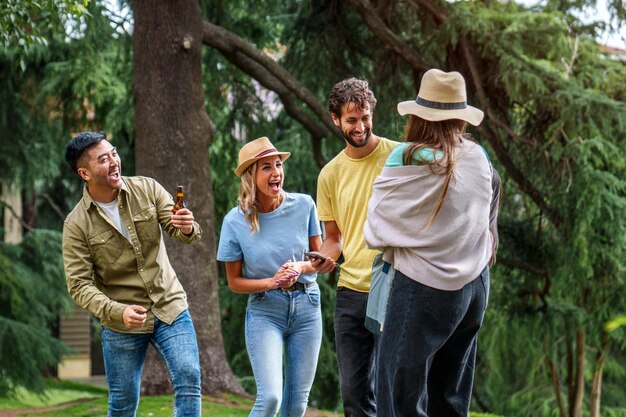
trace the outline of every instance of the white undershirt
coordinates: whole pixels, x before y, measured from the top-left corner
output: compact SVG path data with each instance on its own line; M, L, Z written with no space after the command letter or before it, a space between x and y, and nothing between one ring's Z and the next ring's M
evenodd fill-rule
M130 237L127 230L122 223L120 215L119 216L118 202L117 198L110 203L106 203L96 202L99 207L101 207L107 216L124 236L130 241Z

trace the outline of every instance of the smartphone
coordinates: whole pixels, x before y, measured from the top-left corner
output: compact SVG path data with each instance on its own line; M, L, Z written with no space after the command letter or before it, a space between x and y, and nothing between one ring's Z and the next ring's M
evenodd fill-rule
M304 252L304 255L310 258L317 259L324 261L326 260L326 257L318 253L314 252Z

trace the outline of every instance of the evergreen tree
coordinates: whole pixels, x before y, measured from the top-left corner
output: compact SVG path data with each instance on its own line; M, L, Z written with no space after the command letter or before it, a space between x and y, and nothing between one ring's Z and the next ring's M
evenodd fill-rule
M125 130L133 121L124 81L130 79L128 51L128 41L124 44L123 37L114 37L109 21L97 3L90 6L91 13L82 33L72 32L66 21L60 18L50 20L48 6L62 6L28 1L21 4L3 3L1 7L42 7L38 13L29 14L32 25L41 28L38 33L46 42L35 42L22 50L10 39L0 54L0 115L0 182L18 186L25 210L19 221L26 231L22 244L0 244L0 296L2 303L0 310L0 396L9 394L19 385L36 391L43 389L42 376L53 370L69 350L56 337L59 315L69 311L72 303L66 288L61 249L61 231L63 219L82 194L81 181L70 172L63 158L64 145L78 128L97 130L107 128L122 153L128 154Z
M42 377L47 369L56 365L61 359L61 355L69 353L68 349L53 335L59 312L69 311L71 304L65 285L62 259L60 255L61 247L61 235L58 231L36 230L26 234L23 242L19 245L0 243L0 397L11 394L18 385L40 393L43 389Z

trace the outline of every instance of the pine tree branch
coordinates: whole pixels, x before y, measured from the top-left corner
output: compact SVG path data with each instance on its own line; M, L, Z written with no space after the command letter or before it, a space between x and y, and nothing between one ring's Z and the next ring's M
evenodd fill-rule
M447 19L448 15L445 11L441 10L434 5L431 1L427 0L413 0L411 3L420 9L425 10L434 18L437 23L441 24Z
M437 23L442 24L448 17L448 13L444 10L440 9L429 0L413 0L412 4L418 8L426 11L434 18ZM489 119L506 132L509 137L517 142L524 143L532 143L532 141L527 138L517 135L509 125L500 120L492 110L488 115ZM467 40L462 36L459 41L463 45L467 45ZM483 85L481 84L476 84L477 89ZM466 56L465 50L464 55Z
M300 122L305 129L309 131L312 137L314 157L318 165L321 167L327 163L323 159L321 154L321 139L329 134L322 124L318 124L312 117L299 107L295 98L276 77L264 68L246 56L236 52L232 54L222 51L223 56L234 64L240 69L258 81L265 87L275 92L280 99L287 113L296 120ZM317 148L320 152L315 152Z
M433 66L421 60L415 50L400 39L395 34L380 17L375 7L371 4L369 0L348 0L354 6L361 16L363 20L373 34L380 40L399 55L414 69L420 71L426 71Z
M538 268L532 264L517 260L506 258L501 257L503 256L498 256L498 263L513 268L524 270L543 277L549 277L548 271L544 269Z
M326 110L313 94L296 80L292 75L279 64L244 40L233 33L221 27L205 21L204 26L203 43L221 52L223 56L243 71L258 81L265 87L277 93L288 114L301 123L312 134L314 156L318 165L323 166L325 162L321 153L321 139L327 136L334 135L341 139L341 135L330 119ZM317 121L297 104L302 101L321 122Z
M50 206L60 219L64 220L66 216L60 208L54 201L48 193L35 193L34 197L37 198L43 198Z
M425 71L433 67L429 64L419 59L413 49L400 40L388 27L378 15L376 10L368 0L349 0L359 12L365 23L375 36L396 52L416 71ZM499 159L505 167L507 172L519 186L547 215L550 220L558 229L562 228L563 222L560 214L548 205L542 196L540 191L531 184L511 158L496 133L483 127L478 129L490 141ZM481 103L490 122L500 129L513 141L526 143L528 140L517 135L509 125L501 121L491 107L476 65L475 58L470 52L467 40L461 37L459 41L464 56L469 66L472 77L472 83L478 93ZM414 0L413 4L430 14L439 23L444 22L448 15L431 2L427 0Z
M519 186L521 190L528 194L535 203L546 213L553 224L560 229L563 223L559 213L547 205L539 190L534 187L526 178L510 157L503 145L497 134L493 134L492 130L479 128L479 130L490 142L499 159L513 179ZM500 120L496 113L492 108L490 102L483 86L484 84L477 67L476 59L470 50L469 43L466 38L462 37L459 40L462 52L467 63L472 77L473 84L478 94L480 101L488 120L500 129L502 129L511 140L520 143L531 143L528 139L517 135L509 125ZM413 3L417 5L420 9L425 10L439 23L443 23L448 17L446 11L439 9L430 0L413 0Z
M18 221L22 226L23 227L29 231L32 231L34 228L27 223L23 218L17 214L11 205L7 203L3 200L0 200L0 206L5 208L9 210L13 217L18 220Z
M492 131L483 127L477 128L488 138L494 149L499 159L503 164L509 174L519 186L546 214L552 223L560 230L563 223L559 213L549 206L542 196L540 191L529 182L526 177L510 157L507 151L504 147L497 134L492 134ZM461 38L459 42L464 56L470 71L474 87L475 87L482 106L489 120L504 131L511 139L516 140L516 136L510 127L506 124L499 120L492 108L487 94L483 86L483 81L478 70L474 55L471 52L467 39Z

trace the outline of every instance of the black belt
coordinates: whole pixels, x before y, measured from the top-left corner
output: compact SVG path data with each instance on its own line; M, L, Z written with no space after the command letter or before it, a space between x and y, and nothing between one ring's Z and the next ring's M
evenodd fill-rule
M307 286L307 284L300 282L295 282L295 283L290 286L291 287L281 288L284 291L288 291L305 290Z

